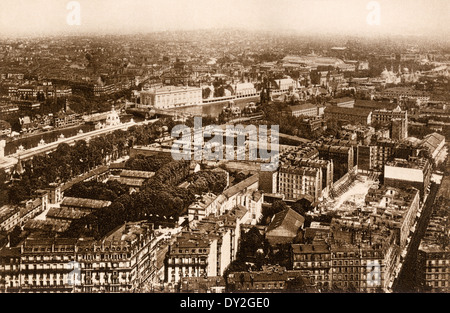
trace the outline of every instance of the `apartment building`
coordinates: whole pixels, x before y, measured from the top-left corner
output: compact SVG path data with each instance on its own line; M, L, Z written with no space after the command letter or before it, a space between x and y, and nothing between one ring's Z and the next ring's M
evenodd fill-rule
M387 124L391 125L391 138L393 139L400 140L404 139L408 137L408 116L407 111L402 111L399 106L393 110L389 110L383 109L379 110L375 110L372 115L372 123Z
M18 273L20 276L20 292L73 292L73 285L71 284L69 275L74 268L76 239L37 239L28 239L21 245L20 258L20 269Z
M228 283L229 291L242 292L283 292L290 291L317 292L309 272L305 270L287 270L286 268L278 266L264 266L261 271L243 272L231 272L228 276ZM296 287L289 283L293 281L301 281Z
M143 283L152 280L152 275L156 275L156 244L152 225L145 222L125 223L98 242L92 239L58 238L28 238L19 248L5 248L0 251L0 282L4 281L9 286L7 291L32 292L134 292L139 291Z
M200 220L193 220L190 224L190 231L181 233L168 248L165 263L165 280L170 283L179 283L183 278L192 277L208 277L221 276L232 261L236 259L238 250L241 231L241 225L248 222L251 215L249 210L243 206L238 204L232 209L227 211L220 215L211 214Z
M224 190L222 194L218 195L207 193L202 195L198 195L196 200L188 207L188 217L189 221L199 221L206 217L211 215L216 216L222 215L238 206L244 207L248 213L246 216L246 223L255 224L260 219L263 197L262 193L258 192L259 181L257 173L248 178Z
M314 249L309 245L300 252L297 247L293 250L294 267L311 270L323 287L325 282L334 289L367 292L386 291L391 289L401 258L401 253L407 245L419 208L419 191L414 188L403 190L385 187L380 189L370 189L366 198L366 204L360 208L355 208L353 212L341 213L331 221L329 233L321 240L313 241ZM324 280L324 260L328 260L327 253L331 254L329 276ZM319 261L313 262L312 256L318 252L316 250L320 251L321 256L314 256ZM328 252L324 245L324 243L328 246ZM316 245L323 248L316 249Z
M284 194L287 199L299 199L306 195L311 195L316 202L322 195L322 180L323 178L321 168L303 167L298 167L287 165L289 166L280 166L278 177L278 193Z
M333 244L331 247L332 279L332 285L336 288L358 292L364 292L373 293L386 287L385 274L384 253L382 244L374 245L363 245L359 247L355 244Z
M344 165L346 172L353 170L355 163L354 159L355 157L355 153L353 145L345 143L333 142L320 142L316 144L316 148L319 153L319 157L324 159L333 161L333 169L335 164ZM333 179L340 178L338 177L334 177Z
M436 199L433 205L430 221L424 236L420 243L418 251L417 272L417 284L421 292L436 292L440 293L450 292L450 247L449 243L450 233L450 182L450 178L447 174L442 180Z
M144 222L128 223L121 226L105 237L101 242L79 241L77 244L76 256L75 261L80 264L80 283L75 285L75 292L136 292L140 291L144 283L153 281L156 274L156 238L155 238L152 225Z
M20 283L20 248L4 248L0 250L0 292L19 292L21 284Z
M425 103L429 101L430 100L430 96L425 92L416 90L412 88L402 87L392 87L394 88L390 88L386 89L380 93L380 97L382 98L389 99L395 99L399 100L406 99L412 99L417 101L420 103Z
M177 283L184 277L217 276L217 258L218 238L209 236L207 234L193 233L184 233L176 238L176 240L169 248L166 258L165 280L170 283L172 282Z
M448 246L447 247L437 244L429 244L421 242L418 254L418 277L419 287L422 292L445 293L450 292L450 275L449 271L450 265L450 250Z
M422 200L431 182L432 168L428 159L415 157L410 157L407 159L401 159L397 158L386 163L384 169L384 182L386 186L401 188L413 187L419 189L421 198Z
M316 244L292 244L292 264L294 270L308 270L313 278L315 283L318 288L330 288L332 280L331 277L332 273L331 254L330 247L324 243L318 243Z
M406 246L408 238L413 227L420 205L420 194L419 190L413 187L405 187L401 189L385 186L379 189L370 188L366 196L365 200L367 208L374 208L374 213L371 215L370 220L372 224L387 224L391 229L395 229L398 235L398 244L402 249Z
M383 171L384 166L394 153L396 145L396 143L390 139L382 140L377 140L376 142L369 145L359 145L357 148L357 159L358 171L362 172L373 171Z

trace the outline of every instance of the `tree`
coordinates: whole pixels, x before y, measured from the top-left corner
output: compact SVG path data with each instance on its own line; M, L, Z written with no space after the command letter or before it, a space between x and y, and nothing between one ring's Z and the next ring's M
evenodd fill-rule
M208 86L206 89L205 87L202 91L202 98L205 99L209 98L211 94L212 91L211 90Z
M72 177L72 170L71 166L72 156L72 149L67 143L59 144L56 150L50 156L55 166L54 169L57 175L57 179L64 182Z
M307 287L308 287L305 281L305 278L301 276L298 276L293 279L287 281L286 286L286 291L291 292L307 292Z
M306 200L308 199L303 198L294 203L291 207L294 210L298 213L303 216L305 216L307 211L308 212L311 211L313 208L310 201Z
M31 191L30 188L29 180L23 180L19 183L15 183L9 188L8 193L8 197L9 201L7 202L14 204L18 204L24 200L28 199L30 196Z
M49 165L51 161L48 155L38 155L33 158L32 162L33 166L31 175L31 179L33 190L47 187L48 184L54 181L56 177L54 171L52 171Z
M260 265L262 265L268 261L265 257L269 251L270 246L264 237L260 232L258 228L254 227L247 232L242 234L241 239L238 255L238 259L246 261L256 261L259 256Z
M173 159L169 156L163 155L147 156L137 155L137 156L126 161L125 166L126 169L134 170L147 171L155 172L159 169L165 164L170 163Z
M324 134L326 136L334 136L334 137L338 136L340 129L341 129L337 120L333 119L328 119L326 122L327 129L326 130Z
M216 194L221 193L224 189L226 185L227 181L227 177L226 173L222 172L205 171L201 171L194 174L187 178L187 181L191 183L188 189L192 191L193 193L198 194L202 194L208 192L212 192Z
M69 190L65 191L65 196L82 198L86 198L98 200L113 201L119 197L123 195L128 193L128 187L118 182L113 180L105 183L101 182L92 181L86 182L81 182L72 186Z
M14 247L18 244L19 244L22 239L21 238L21 234L22 232L20 226L16 226L10 233L9 235L10 241L10 247Z
M20 133L22 129L22 126L18 118L16 118L10 123L11 125L11 131L18 132Z
M263 225L267 225L269 224L271 219L275 214L280 212L289 208L284 201L277 200L270 206L264 206L262 209L262 216L261 221Z
M292 269L291 254L291 244L278 244L275 248L275 252L273 252L269 253L269 263L272 264L279 264L279 265L287 268L288 269Z

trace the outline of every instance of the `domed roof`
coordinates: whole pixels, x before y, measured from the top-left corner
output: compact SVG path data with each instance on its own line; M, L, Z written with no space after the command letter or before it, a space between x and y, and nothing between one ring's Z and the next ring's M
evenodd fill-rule
M291 100L298 101L296 100L300 100L300 95L297 93L293 93L291 97Z

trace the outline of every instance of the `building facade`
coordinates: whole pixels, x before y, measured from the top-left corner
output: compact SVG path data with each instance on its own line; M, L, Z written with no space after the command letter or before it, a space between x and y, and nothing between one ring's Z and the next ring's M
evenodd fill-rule
M174 243L169 248L166 259L166 281L170 283L172 282L177 283L181 280L182 277L204 277L217 276L217 250L218 242L217 238L211 238L204 234L185 233L178 237Z
M331 287L332 280L332 276L331 252L329 246L324 243L320 243L316 244L292 244L292 264L294 270L308 270L311 274L317 287L327 289Z
M21 217L20 210L18 207L11 206L9 205L5 205L0 208L0 230L2 230L6 232L13 230L15 226L19 225L21 221Z
M321 169L319 168L286 166L281 166L278 175L278 193L284 194L287 199L299 199L306 195L312 196L316 200L322 196L322 185L323 175Z
M151 281L155 271L155 257L156 243L152 225L145 222L137 222L135 223L127 223L115 230L101 241L96 241L92 239L36 238L28 238L19 248L5 248L0 251L0 263L2 267L0 273L0 281L6 281L4 285L9 285L6 291L29 292L138 292L144 282Z
M153 88L148 91L142 91L140 97L141 95L141 102L140 106L145 107L151 107L157 109L167 109L184 106L202 105L202 89L194 87L185 87L165 86L157 89Z
M325 120L333 119L335 120L348 122L352 124L370 125L372 122L372 112L370 109L356 108L345 107L329 106L324 110L324 116Z
M423 158L409 157L408 160L404 159L395 159L386 163L384 170L384 184L388 186L400 188L412 187L416 188L420 191L420 195L422 199L427 191L431 181L432 169L429 161Z

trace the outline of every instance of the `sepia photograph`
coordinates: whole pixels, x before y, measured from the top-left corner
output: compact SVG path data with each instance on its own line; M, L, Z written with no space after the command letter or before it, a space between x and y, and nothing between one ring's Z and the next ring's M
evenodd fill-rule
M156 295L174 310L214 311L240 309L276 310L304 294L445 294L450 292L450 163L446 139L450 135L450 0L0 0L0 293L107 293Z

